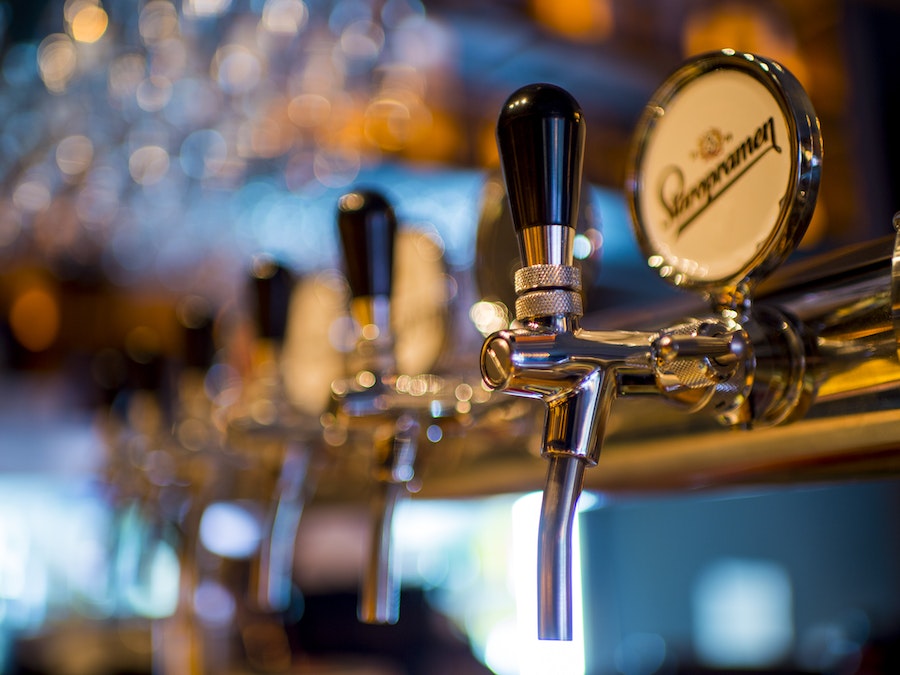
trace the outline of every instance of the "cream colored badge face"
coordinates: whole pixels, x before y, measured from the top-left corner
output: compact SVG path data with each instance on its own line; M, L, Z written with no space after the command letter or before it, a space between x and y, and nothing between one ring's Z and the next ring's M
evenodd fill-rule
M746 68L722 67L708 70L698 76L685 77L651 108L652 114L645 120L632 195L641 242L650 265L659 269L660 275L681 286L726 287L737 283L757 267L780 245L788 212L794 206L798 167L796 130L792 130L784 105L758 73Z
M776 98L762 81L741 69L712 70L684 85L664 106L658 107L644 146L640 167L640 186L636 198L650 264L677 283L709 284L738 279L768 245L783 219L796 171L795 148L788 122Z

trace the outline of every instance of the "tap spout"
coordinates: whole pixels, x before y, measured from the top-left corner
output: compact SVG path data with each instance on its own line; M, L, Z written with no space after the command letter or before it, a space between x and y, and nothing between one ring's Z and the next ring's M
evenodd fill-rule
M358 609L358 617L363 623L378 624L395 624L399 617L399 574L393 559L392 531L395 508L399 502L409 494L408 483L413 478L419 428L417 420L412 415L401 415L393 426L392 434L376 439L376 457L373 469L374 491L370 505L372 520L369 544L361 581Z
M579 457L568 455L550 457L540 516L538 535L538 600L537 604L538 626L538 638L542 640L572 640L572 539L576 507L582 488L585 463Z
M542 640L572 640L572 538L576 505L581 494L585 467L595 465L599 457L611 404L616 395L615 376L603 369L594 369L580 381L578 387L568 395L548 402L541 453L549 462L538 528L538 638Z
M572 640L572 631L572 532L576 504L581 493L584 469L598 462L611 404L618 392L617 373L621 370L651 370L651 334L634 332L593 332L576 330L572 332L501 331L488 338L482 350L482 372L486 386L515 395L543 399L547 404L541 451L549 464L539 524L538 562L538 638L548 640Z
M371 501L372 525L369 544L361 581L358 608L358 617L360 621L369 624L395 624L399 618L399 584L392 554L392 544L393 516L395 507L406 491L404 486L393 483L378 483Z
M304 508L313 491L317 472L311 466L313 449L305 444L293 442L288 445L278 481L269 527L260 552L259 570L255 592L257 605L269 611L285 611L291 603L294 552L298 529Z

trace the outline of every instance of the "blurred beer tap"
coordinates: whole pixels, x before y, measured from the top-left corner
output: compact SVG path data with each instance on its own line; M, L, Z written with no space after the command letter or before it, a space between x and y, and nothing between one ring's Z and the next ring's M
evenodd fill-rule
M393 208L382 194L368 190L357 190L341 196L338 205L338 226L345 262L345 271L350 291L350 312L359 330L355 349L350 358L349 371L354 374L350 381L334 383L335 422L344 419L349 427L364 425L373 447L373 495L371 500L372 528L361 581L358 614L361 621L369 623L396 623L399 615L399 589L392 557L391 537L394 508L414 474L414 463L418 442L418 423L415 416L391 404L391 384L387 378L397 375L390 311L397 220Z
M106 429L110 451L107 479L115 499L113 506L115 515L111 559L111 582L116 594L116 615L149 619L152 638L154 672L197 672L205 657L203 631L195 616L193 601L198 579L197 551L200 516L214 486L223 460L222 437L211 421L211 403L204 390L204 378L214 356L212 321L208 303L195 295L178 302L176 322L181 344L164 347L157 331L147 326L134 327L126 336L124 353L106 349L98 358L109 365L125 370L127 381L112 404Z
M192 581L198 592L220 593L231 605L228 615L206 616L202 601L196 610L203 634L203 672L218 672L239 663L261 672L280 671L289 666L291 655L282 615L292 603L295 543L301 515L315 484L314 457L321 431L318 420L297 412L285 394L282 357L295 278L291 270L267 255L254 257L243 283L243 296L233 315L219 322L228 330L222 341L226 344L205 376L205 389L213 402L207 416L220 435L209 469L208 487L194 510L196 537L194 543Z
M289 322L291 301L297 278L288 267L268 256L256 256L251 267L248 288L254 334L251 349L251 368L244 398L246 403L232 423L231 429L256 457L255 461L262 464L266 479L261 487L269 493L259 495L267 504L259 552L251 579L250 599L257 609L266 612L280 612L289 608L293 586L293 564L297 531L305 505L315 489L317 475L315 456L321 434L318 419L302 414L291 403L285 391L282 359Z
M427 420L455 419L459 411L455 384L436 375L426 374L411 375L398 373L394 334L391 323L391 300L394 260L394 244L398 226L394 209L383 195L373 190L356 190L342 196L338 205L338 227L344 253L346 274L350 292L350 310L359 332L348 364L351 377L332 383L333 410L326 418L326 434L343 430L351 433L350 442L367 444L372 452L372 531L361 582L358 613L361 622L394 624L399 618L399 585L391 547L393 514L398 501L409 494L416 472L420 435Z
M691 412L705 411L727 424L749 428L781 422L802 413L811 393L806 370L807 347L803 328L776 307L752 303L754 286L794 249L807 225L816 198L822 144L814 111L796 80L777 63L749 55L724 52L696 58L668 80L646 110L635 149L632 203L644 252L663 277L682 287L701 290L711 306L708 316L682 318L660 330L587 330L580 325L583 312L580 276L573 264L573 240L581 185L585 124L580 106L568 92L549 84L528 85L515 92L504 102L496 134L522 265L516 276L516 325L486 338L481 353L481 373L489 388L546 402L541 451L549 462L539 527L538 558L538 637L564 641L572 638L571 555L575 507L582 489L585 468L598 464L611 405L618 396L658 395ZM690 191L690 171L673 152L679 141L696 160L693 144L725 126L719 148L707 148L697 187ZM709 103L718 96L728 99L724 107ZM696 135L675 124L694 123Z
M214 420L214 405L207 388L207 377L216 360L214 309L206 299L194 294L180 299L176 306L176 317L181 343L178 349L177 367L173 373L173 397L165 431L169 441L172 478L160 490L160 509L177 529L178 586L176 599L171 611L158 617L152 626L154 673L204 673L215 660L211 655L208 632L195 607L196 594L202 582L202 556L200 526L204 510L214 498L220 479L232 462L223 451L224 435Z
M178 474L176 443L171 433L173 414L176 409L172 362L163 352L159 334L149 326L136 326L126 335L124 349L107 348L95 357L95 367L102 367L118 373L120 384L103 420L102 429L108 454L104 477L113 515L111 533L110 574L111 602L118 615L157 618L172 611L175 597L158 586L157 562L172 558L183 543L180 526L183 481Z

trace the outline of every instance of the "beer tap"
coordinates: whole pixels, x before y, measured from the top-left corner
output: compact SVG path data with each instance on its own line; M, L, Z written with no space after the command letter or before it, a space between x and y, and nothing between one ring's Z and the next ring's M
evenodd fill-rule
M391 543L393 515L398 502L415 490L415 479L418 468L420 432L432 442L437 442L425 427L441 426L441 433L464 427L469 416L456 393L459 383L434 374L405 374L399 372L391 314L395 239L398 227L393 207L383 195L373 190L354 190L341 197L338 206L338 226L345 259L346 274L350 292L350 312L358 328L356 344L348 363L351 377L332 383L332 409L326 419L326 436L348 434L351 443L360 442L372 451L371 535L362 573L358 610L360 620L367 623L392 624L399 619L399 581L393 560Z
M778 64L759 57L728 51L697 57L677 71L658 91L641 121L634 150L630 197L642 250L663 278L683 288L700 290L710 305L709 315L685 318L658 330L587 330L581 326L583 310L579 273L573 265L573 243L582 177L585 123L581 109L570 93L550 84L529 85L513 93L502 106L496 139L523 265L516 274L516 324L485 339L481 355L482 376L488 388L546 402L541 452L549 461L538 534L538 638L568 641L572 636L571 560L573 522L586 468L597 466L613 401L620 396L657 395L691 412L707 412L725 423L748 428L781 422L801 413L811 391L806 373L807 348L802 327L777 308L752 303L754 286L795 248L807 225L815 201L821 156L821 138L813 109L798 82ZM692 163L683 168L673 152L682 148ZM713 136L719 147L703 147L704 135ZM724 238L729 247L707 248Z
M342 419L351 427L363 426L374 447L372 475L374 493L371 501L372 529L362 575L358 607L358 618L365 623L394 624L399 616L399 589L392 557L391 539L393 514L397 502L403 497L414 474L414 462L417 449L418 423L417 416L396 403L390 377L397 375L390 315L390 304L397 220L393 209L383 195L371 190L356 190L342 196L338 204L338 228L345 260L345 271L350 291L350 311L359 331L348 369L356 375L348 382L336 382L333 386L336 419Z
M288 607L292 597L294 546L302 512L315 487L317 473L314 460L315 446L318 439L318 425L295 411L287 399L280 373L280 361L288 329L291 299L296 277L287 267L267 257L257 257L252 268L250 280L251 300L257 332L256 359L267 360L272 371L260 380L268 380L263 398L273 406L276 414L264 424L253 425L259 437L268 437L279 450L275 453L272 471L272 492L261 544L251 595L259 609L270 612L285 611Z
M306 419L292 408L284 392L279 363L287 328L289 303L295 280L291 271L266 255L255 256L245 282L245 301L222 350L216 351L211 340L212 314L191 315L191 302L179 302L179 316L186 327L186 355L197 355L186 363L181 387L179 437L183 439L182 464L189 477L184 486L191 498L181 520L185 541L181 555L181 586L179 608L162 627L164 671L185 672L189 661L191 672L221 672L240 664L267 671L290 662L290 651L281 613L288 610L293 597L293 561L297 528L316 473L310 467L321 429L316 418ZM234 613L226 620L211 620L194 606L194 593L211 585L221 585L234 599ZM233 528L236 517L250 526ZM201 422L208 426L201 434Z

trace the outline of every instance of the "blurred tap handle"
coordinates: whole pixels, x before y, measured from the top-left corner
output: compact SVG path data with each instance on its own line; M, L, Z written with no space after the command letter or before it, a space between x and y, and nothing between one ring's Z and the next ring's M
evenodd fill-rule
M524 266L547 264L572 265L572 242L577 220L580 196L585 135L585 123L580 106L568 92L552 84L531 84L517 90L504 103L498 120L497 131L498 148L514 226L518 239ZM549 237L561 237L562 249L548 241Z
M295 275L288 267L269 256L256 256L251 265L249 282L253 319L258 337L275 341L276 343L283 344L287 330L291 297L296 281Z
M213 363L216 351L215 334L215 318L212 306L206 299L196 295L190 295L180 300L177 305L176 310L178 321L182 331L183 364L185 368L195 371L206 371Z
M346 273L352 297L376 296L389 297L392 290L392 275L397 222L393 207L381 193L370 189L360 189L347 193L340 198L338 205L338 227L344 255Z
M393 206L382 193L371 189L357 189L343 195L338 202L337 222L343 254L345 272L350 291L350 312L360 331L357 340L357 354L362 360L357 369L382 373L392 372L396 368L391 327L391 296L393 284L394 246L398 225Z
M373 325L383 332L388 330L388 306L392 290L394 258L394 246L397 229L397 220L393 207L384 195L372 189L358 189L342 195L338 203L338 228L344 256L344 267L351 294L351 312L362 327Z

